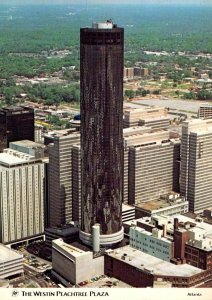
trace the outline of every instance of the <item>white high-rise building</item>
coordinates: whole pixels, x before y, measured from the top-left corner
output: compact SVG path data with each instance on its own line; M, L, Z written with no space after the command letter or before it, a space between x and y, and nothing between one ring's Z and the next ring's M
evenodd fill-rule
M212 119L204 120L199 119L195 119L190 121L184 122L182 126L182 134L181 157L181 174L180 187L181 195L186 197L189 202L189 210L193 212L199 212L203 210L212 206L212 137Z
M26 240L43 234L44 230L44 164L41 159L35 159L35 157L27 154L10 149L5 149L4 152L0 154L0 210L1 214L0 221L0 243L9 244L17 241L18 240Z
M53 144L49 144L49 166L48 175L49 197L49 226L51 227L63 225L70 223L73 219L72 212L72 146L80 143L80 132L72 132L68 130L64 130L56 133L53 140Z

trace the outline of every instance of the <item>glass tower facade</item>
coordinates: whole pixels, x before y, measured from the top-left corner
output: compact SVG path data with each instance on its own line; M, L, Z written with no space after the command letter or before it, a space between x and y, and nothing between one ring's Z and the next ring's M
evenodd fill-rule
M91 28L85 28L81 29L80 40L80 59L81 93L81 138L82 172L82 225L81 230L88 234L92 234L92 226L97 223L100 224L100 235L114 235L122 229L121 212L123 193L123 58L124 30L118 27L110 22L96 24Z
M29 140L34 141L34 110L29 108L19 107L11 107L9 108L4 108L0 109L0 152L3 152L3 149L9 147L9 143L12 142L20 140Z

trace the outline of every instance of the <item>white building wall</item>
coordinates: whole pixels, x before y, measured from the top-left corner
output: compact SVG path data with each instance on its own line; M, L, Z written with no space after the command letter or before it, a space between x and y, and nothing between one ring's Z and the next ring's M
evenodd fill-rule
M36 162L30 164L24 164L20 166L10 167L0 167L0 207L2 216L0 222L0 227L1 231L0 242L5 243L25 238L43 233L44 229L44 163Z
M42 142L42 127L37 127L36 125L35 129L34 134L35 132L35 142L39 143Z
M99 276L104 274L104 257L93 258L93 253L89 251L87 252L82 251L77 248L70 246L59 239L52 242L52 266L54 271L63 277L69 282L73 284L79 283L94 277Z
M167 240L163 240L159 238L155 237L152 236L152 233L148 232L141 228L137 227L130 227L130 246L131 246L150 255L157 257L165 261L169 261L172 257L172 244L171 242Z
M133 205L159 198L163 194L169 193L170 191L174 191L178 192L179 188L179 164L178 160L180 156L180 143L177 139L172 141L164 141L149 143L137 146L130 147L129 154L129 200L129 204Z
M4 263L0 263L0 279L4 279L9 277L12 276L24 273L23 264L23 258L19 258L21 259L14 259L14 261L10 261L6 262L6 260Z
M98 257L94 259L93 260L93 255L91 251L91 256L89 257L84 256L77 258L76 263L76 282L79 283L83 281L87 280L94 277L100 276L104 274L104 257Z
M197 119L189 121L183 123L182 128L182 136L181 159L181 181L180 185L181 189L181 193L189 202L189 210L196 213L200 212L207 208L211 208L212 179L212 175L211 171L212 165L211 155L212 147L212 119L205 120Z
M171 216L171 215L187 213L188 211L188 201L185 201L185 202L178 204L176 204L172 206L170 206L156 210L154 210L152 211L152 215L158 215Z

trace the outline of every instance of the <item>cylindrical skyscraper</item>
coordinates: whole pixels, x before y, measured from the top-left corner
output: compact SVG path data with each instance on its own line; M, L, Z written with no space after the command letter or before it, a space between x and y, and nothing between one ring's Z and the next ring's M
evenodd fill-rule
M92 226L97 223L100 224L100 245L107 246L117 243L123 239L123 235L121 211L123 192L123 56L124 30L115 26L110 20L104 23L95 23L92 28L85 28L81 29L80 43L80 65L81 87L81 141L82 163L82 225L80 235L81 240L87 244L92 244Z

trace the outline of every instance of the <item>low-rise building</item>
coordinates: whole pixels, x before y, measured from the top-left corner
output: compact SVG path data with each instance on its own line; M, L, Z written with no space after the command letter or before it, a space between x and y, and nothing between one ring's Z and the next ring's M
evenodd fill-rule
M207 210L203 210L203 217L207 219L209 221L211 221L212 219L212 209L205 209Z
M9 148L20 152L28 154L35 157L37 159L44 158L44 154L45 146L39 143L28 140L23 140L19 141L12 142L9 144Z
M19 253L1 244L0 245L0 279L3 279L11 277L9 276L20 275L24 273L23 266L23 254L19 254Z
M132 247L142 251L143 252L159 258L165 261L170 261L173 256L173 245L172 240L168 239L167 238L163 236L163 230L156 228L153 229L152 232L149 232L144 229L135 226L131 226L130 231L130 244Z
M141 68L141 76L148 76L149 74L149 69L147 68Z
M137 77L141 77L141 73L142 71L141 67L136 67L138 66L134 67L134 76Z
M154 118L160 118L165 117L163 118L167 119L167 113L168 115L167 109L166 109L162 107L158 107L154 106L150 107L148 106L149 107L135 108L126 108L124 111L124 115L123 126L124 128L137 126L139 125L139 121L142 120ZM163 126L165 125L163 124L162 124Z
M198 217L194 220L182 215L169 216L171 217L157 216L146 217L132 221L126 222L124 224L125 232L130 234L130 245L154 256L164 259L159 248L160 247L154 248L154 244L160 246L163 242L172 243L169 253L169 260L175 264L181 264L188 263L196 267L206 270L211 270L212 260L212 225L203 221L204 220ZM152 241L153 236L155 241L153 243ZM168 253L166 257L168 261Z
M208 270L202 270L188 264L176 265L153 256L136 249L128 245L114 250L108 250L105 256L105 274L108 276L115 277L121 280L134 287L153 287L155 281L160 280L168 282L172 284L172 287L179 287L184 288L193 287L198 285L211 278L211 272Z
M52 242L52 263L53 273L59 280L64 279L63 283L66 283L67 286L71 284L76 284L97 276L104 275L104 257L102 256L93 258L93 253L90 251L84 251L78 248L68 244L64 243L62 239L57 239Z
M126 68L125 66L123 76L124 80L132 80L134 77L134 68L133 67L129 68Z
M142 119L139 120L138 125L141 126L151 127L154 130L168 130L170 125L170 117L168 116L156 116L158 117L153 117Z
M147 216L158 215L169 216L179 214L187 213L188 211L188 201L185 200L185 197L181 197L179 193L172 192L167 194L161 195L159 199L147 201L149 202L139 203L135 205L135 217L136 219Z
M51 248L52 246L52 241L61 238L65 243L69 243L73 242L78 239L79 235L79 229L70 224L65 225L60 227L51 227L45 228L45 243L47 247Z

